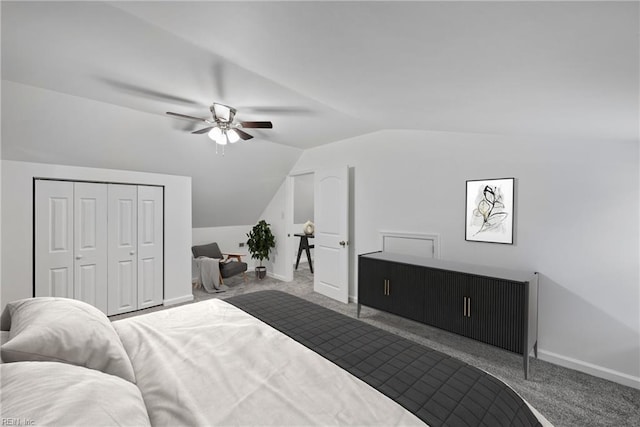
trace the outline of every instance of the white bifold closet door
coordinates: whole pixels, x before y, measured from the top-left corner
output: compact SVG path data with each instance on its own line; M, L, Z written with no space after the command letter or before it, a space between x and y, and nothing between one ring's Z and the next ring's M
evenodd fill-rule
M138 292L137 296L138 310L161 304L163 300L163 257L164 253L163 246L163 191L162 187L138 186L138 225L137 229L138 237L138 260L137 264Z
M97 307L108 315L118 314L162 304L163 296L163 187L46 180L36 180L35 213L35 296L49 296L73 298L85 301Z
M137 310L137 186L109 184L108 189L109 219L109 276L110 280L108 302L108 315L112 315Z
M93 183L75 183L74 190L74 291L73 298L87 302L106 312L107 308L108 283L107 278L107 190L104 185Z
M113 315L162 304L163 296L163 201L162 188L158 187L109 184L109 278L110 276L108 314Z
M90 303L106 313L107 309L107 188L103 184L37 180L36 185L36 243L35 296L48 296L72 298Z

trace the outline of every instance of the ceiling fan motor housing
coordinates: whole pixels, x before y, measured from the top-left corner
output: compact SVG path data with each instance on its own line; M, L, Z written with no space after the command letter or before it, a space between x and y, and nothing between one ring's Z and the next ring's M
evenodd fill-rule
M214 119L218 123L232 123L236 113L236 109L226 105L217 103L213 103L210 108L212 114Z

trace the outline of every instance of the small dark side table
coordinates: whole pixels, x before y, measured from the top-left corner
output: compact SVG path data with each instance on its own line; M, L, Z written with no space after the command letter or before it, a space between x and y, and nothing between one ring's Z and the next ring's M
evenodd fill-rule
M297 270L302 252L304 250L305 250L311 273L313 274L313 267L310 253L310 249L314 248L314 245L310 245L308 239L310 238L314 238L313 234L296 233L293 235L300 237L299 247L297 257L295 269Z

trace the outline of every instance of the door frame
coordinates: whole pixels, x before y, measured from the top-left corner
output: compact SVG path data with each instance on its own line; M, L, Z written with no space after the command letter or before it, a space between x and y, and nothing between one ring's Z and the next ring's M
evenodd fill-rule
M288 174L286 179L285 196L285 205L284 213L286 240L285 244L286 264L284 270L284 281L293 281L294 268L293 263L290 262L290 254L293 254L295 247L295 240L292 236L297 232L292 229L294 217L294 181L295 177L305 175L315 175L315 169L308 169L304 170L293 171Z

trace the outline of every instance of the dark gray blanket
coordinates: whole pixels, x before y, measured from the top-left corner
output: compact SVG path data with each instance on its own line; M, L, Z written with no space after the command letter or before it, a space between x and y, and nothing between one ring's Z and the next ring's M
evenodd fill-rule
M394 400L431 426L537 426L542 425L523 400L510 388L492 376L459 360L432 349L342 314L280 291L261 291L232 297L225 300L289 336L367 383Z

